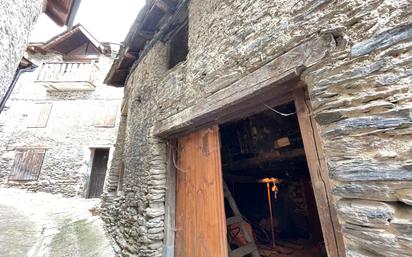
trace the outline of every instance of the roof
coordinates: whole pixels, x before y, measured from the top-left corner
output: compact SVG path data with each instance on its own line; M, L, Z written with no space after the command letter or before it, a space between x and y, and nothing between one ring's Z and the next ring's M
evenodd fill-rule
M28 67L33 66L33 63L28 59L24 57L23 57L20 62L18 67L19 69L23 69Z
M69 28L73 24L74 18L76 14L80 4L81 0L48 0L47 3L45 12L54 22L60 26L62 26L67 25Z
M145 55L150 48L159 40L166 41L170 32L179 27L182 23L187 22L187 8L188 0L148 0L143 8L137 16L123 44L123 48L120 53L117 59L113 64L105 80L106 84L114 86L123 86L129 74Z
M29 45L28 50L34 52L39 52L44 54L50 51L58 52L64 55L69 53L74 50L86 43L89 42L101 53L105 53L105 47L95 38L81 25L77 23L71 30L63 32L59 34L43 44L33 43Z

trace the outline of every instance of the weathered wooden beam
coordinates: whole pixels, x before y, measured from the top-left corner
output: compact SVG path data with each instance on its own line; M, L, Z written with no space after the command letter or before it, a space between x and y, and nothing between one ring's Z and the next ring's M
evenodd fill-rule
M317 126L315 121L311 114L312 112L307 96L304 90L301 89L294 92L296 110L303 142L314 194L321 224L323 235L328 256L345 257L345 252L343 240L332 196L331 191L330 179L328 175L327 165L323 153L322 144Z
M165 13L169 13L169 14L174 12L176 8L170 1L166 0L157 0L155 3L155 5Z
M175 238L176 224L176 170L174 162L176 154L177 144L177 140L170 140L168 143L167 162L166 179L167 177L166 185L165 208L165 222L164 220L165 228L165 234L163 252L163 257L170 257L174 255Z
M139 30L138 34L142 37L147 40L151 40L155 34L155 32L153 31L143 30Z
M137 58L139 56L139 52L135 51L129 51L125 52L125 57L130 58Z
M195 127L200 127L215 122L220 119L223 114L229 112L236 113L236 109L248 102L255 101L256 105L260 103L262 96L268 95L274 98L290 93L294 89L293 85L279 89L288 81L298 78L303 70L321 61L327 54L332 44L333 40L329 34L324 36L309 40L297 46L255 71L240 79L234 83L210 95L195 105L187 108L180 112L156 123L153 128L153 133L158 136L166 137L174 135Z
M223 166L225 170L243 170L259 166L261 164L276 161L281 161L291 159L298 157L305 156L305 154L304 149L300 148L298 149L294 149L290 151L286 152L275 151L268 153L264 153L254 157L229 163L228 163Z

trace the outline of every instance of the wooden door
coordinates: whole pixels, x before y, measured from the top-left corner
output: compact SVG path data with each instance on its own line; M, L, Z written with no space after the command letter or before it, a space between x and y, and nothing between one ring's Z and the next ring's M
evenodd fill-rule
M99 198L103 192L103 188L106 174L107 166L109 155L109 149L95 149L94 158L93 156L93 161L89 186L89 189L88 198Z
M219 133L218 126L211 127L213 128L204 129L178 139L178 158L176 170L176 227L175 250L175 257L227 257L226 225L223 198L223 184L221 166Z

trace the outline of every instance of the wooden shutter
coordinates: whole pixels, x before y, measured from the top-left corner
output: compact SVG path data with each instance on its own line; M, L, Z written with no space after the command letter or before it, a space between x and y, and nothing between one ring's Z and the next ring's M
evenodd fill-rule
M175 257L227 257L227 249L226 226L223 197L223 184L221 167L219 134L218 127L214 127L209 129L204 129L181 138L178 141L178 158L176 188L176 222Z
M116 104L102 104L97 111L97 113L95 119L95 126L98 127L114 127L115 125L117 114L118 105Z
M42 128L46 127L49 117L51 111L52 105L51 103L42 103L40 104L35 104L33 109L32 116L30 122L29 127L36 128Z
M17 180L21 181L36 180L38 179L43 162L46 149L24 149L22 150L17 150L11 174L9 176L9 180Z

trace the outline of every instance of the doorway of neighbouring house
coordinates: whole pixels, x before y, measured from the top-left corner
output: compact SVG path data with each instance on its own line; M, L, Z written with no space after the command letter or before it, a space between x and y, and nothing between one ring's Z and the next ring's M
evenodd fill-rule
M89 184L89 188L87 198L99 198L103 192L103 188L106 174L109 155L109 148L97 148L91 150L94 151L93 158L91 172Z
M304 147L294 102L290 102L279 106L268 106L267 110L257 114L220 125L220 132L222 168L223 179L242 216L248 230L256 243L260 256L273 257L283 256L298 257L321 257L326 256L323 236ZM235 223L227 226L228 242L230 249L238 249L247 244L245 236L241 231L240 223ZM226 195L225 202L226 217L232 217L234 214Z

